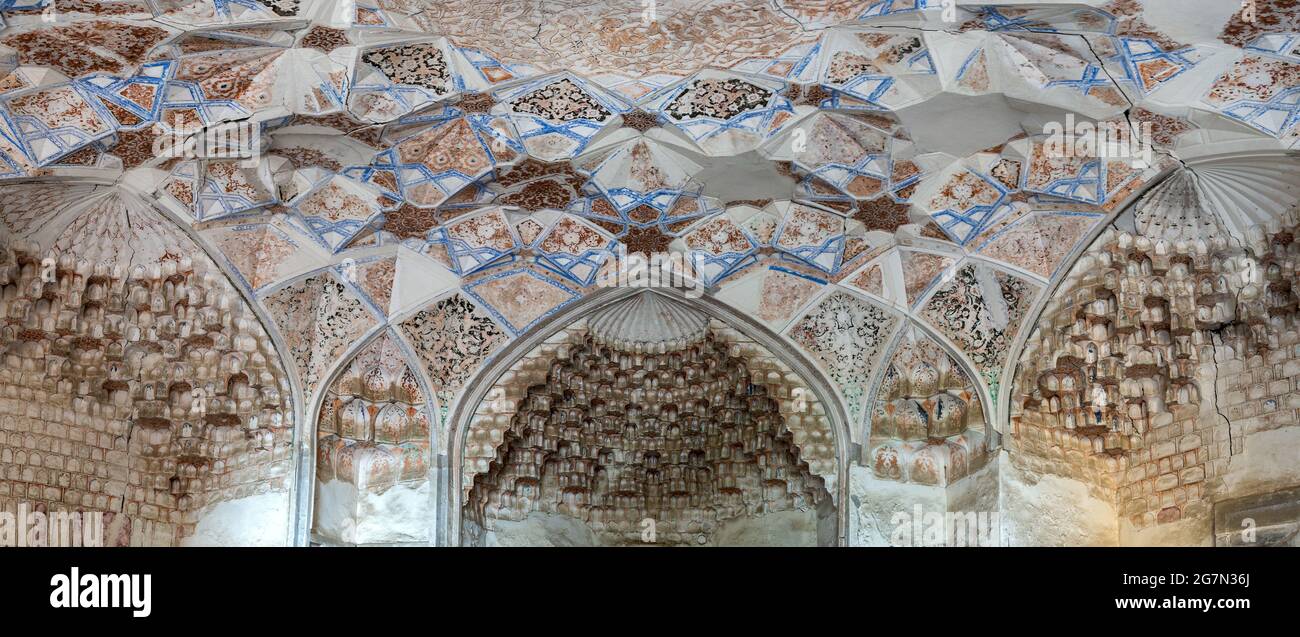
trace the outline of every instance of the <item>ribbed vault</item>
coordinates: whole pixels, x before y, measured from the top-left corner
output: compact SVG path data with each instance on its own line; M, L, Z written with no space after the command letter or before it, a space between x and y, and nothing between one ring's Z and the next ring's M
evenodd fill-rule
M1014 4L787 0L701 3L692 0L350 0L0 1L0 242L8 246L4 299L4 507L25 499L110 508L162 529L130 541L278 542L281 524L243 521L243 504L269 518L292 518L293 542L307 543L314 521L313 454L323 482L345 491L340 543L457 541L461 513L472 509L480 530L526 511L556 515L567 492L590 531L593 507L693 472L698 503L717 522L820 507L822 482L842 520L891 517L884 491L909 496L925 486L938 502L972 502L1017 480L997 474L1024 470L1085 483L1142 530L1206 516L1203 504L1300 482L1295 474L1221 470L1222 485L1201 489L1194 471L1253 448L1291 449L1293 218L1287 215L1300 195L1300 37L1291 0L1255 0L1252 21L1231 9L1155 10L1152 0ZM622 306L624 314L573 317L573 308L596 306L629 254L672 258L705 297L691 306L725 308L701 323L680 308ZM1110 416L1169 433L1128 443L1085 423L1093 388L1105 395ZM720 407L683 412L677 373L714 384ZM367 510L405 515L404 488L420 493L420 509L397 525L366 526ZM370 344L405 367L395 383L386 366L379 386L357 385L377 368ZM1140 142L1139 158L1097 152L1105 128L1123 142ZM205 395L206 415L186 417L180 387ZM1025 519L1080 509L1075 491ZM672 462L659 446L675 431L687 459ZM602 459L589 437L609 440L626 457ZM607 420L627 420L637 429L615 444ZM594 389L639 392L613 406ZM787 499L751 485L784 480ZM626 527L599 529L611 542L630 540ZM428 423L416 426L394 414L416 410ZM1035 500L1031 491L979 504ZM281 509L296 483L296 516ZM662 405L678 405L676 431ZM793 391L815 382L816 400ZM717 462L734 462L736 485Z

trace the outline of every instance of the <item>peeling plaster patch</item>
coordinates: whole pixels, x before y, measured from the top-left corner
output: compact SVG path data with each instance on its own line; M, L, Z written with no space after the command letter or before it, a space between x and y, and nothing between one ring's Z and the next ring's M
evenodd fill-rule
M285 546L289 541L289 526L285 523L289 518L290 501L289 492L273 492L217 503L201 512L195 533L182 541L180 546L205 547L255 546L262 547Z
M1089 492L1089 488L1081 482L1052 475L1042 475L1022 470L1009 460L1005 451L1000 459L1001 507L1004 532L1008 546L1115 546L1119 541L1118 513L1113 505L1097 498Z

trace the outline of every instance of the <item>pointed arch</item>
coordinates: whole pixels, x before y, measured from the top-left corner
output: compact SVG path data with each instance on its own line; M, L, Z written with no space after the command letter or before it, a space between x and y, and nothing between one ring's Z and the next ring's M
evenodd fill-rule
M490 359L465 385L466 389L451 407L449 414L450 434L446 464L444 497L440 499L440 545L459 545L464 486L462 479L466 437L475 413L496 385L519 361L566 327L602 308L642 292L645 288L604 288L568 305L510 343ZM830 382L806 355L754 319L711 297L689 298L683 292L669 288L654 288L651 293L665 295L707 315L755 342L798 376L815 398L824 407L834 445L835 472L839 477L835 484L837 544L846 544L848 530L847 465L861 451L849 434L847 413Z
M302 399L294 367L285 357L283 343L264 309L234 275L217 250L173 211L136 190L128 181L119 181L117 171L88 171L82 175L15 180L5 184L7 193L22 192L25 188L46 190L49 197L42 216L26 218L15 236L26 241L37 235L41 241L26 244L47 252L56 248L63 256L105 273L92 281L135 280L164 278L165 294L180 294L180 288L199 291L199 306L191 299L159 307L153 298L148 311L166 317L181 311L187 317L205 306L218 321L230 308L230 299L237 299L240 322L251 318L252 324L229 325L239 338L266 339L270 369L283 410L269 427L260 427L255 416L231 410L235 394L264 387L268 378L252 378L239 370L214 389L204 391L198 411L193 410L201 388L193 388L193 395L178 396L168 390L169 419L136 418L136 425L158 440L209 435L205 432L239 427L261 439L258 429L271 435L270 445L285 444L290 450L288 463L292 466L302 423ZM127 265L142 257L148 264L136 263L131 272L82 261L76 248L81 239L93 238L120 228L95 229L94 223L115 224L121 222L134 233L137 226L147 228L161 245L141 245L123 254L110 254L111 259L125 256ZM226 342L200 333L182 345L206 361L213 350L231 350L219 358L222 366L241 366L249 354L246 343ZM209 462L199 458L170 482L171 491L188 495L186 480L201 472L228 466L219 456ZM284 539L293 543L294 507L287 505L283 522ZM211 498L207 492L198 492L206 497L193 499L195 506L218 505L229 497ZM123 385L114 381L112 392L136 390L131 383L143 380L122 378ZM167 344L150 341L146 350L159 350L164 357L173 355ZM291 478L286 480L286 500L291 503L297 487ZM177 334L185 334L187 320L175 319ZM196 532L190 527L173 538L176 542ZM188 385L188 378L172 382L172 389ZM290 440L281 442L277 431L286 429ZM173 330L170 323L154 325L156 329ZM66 275L80 277L77 264ZM197 418L184 428L173 423ZM67 240L62 236L71 229L78 234ZM190 261L196 265L193 271L181 271ZM269 506L266 510L274 515L279 508ZM161 538L144 538L142 542L152 542ZM152 387L144 393L156 396ZM190 279L201 272L202 279Z
M435 536L431 517L438 493L432 468L438 447L438 401L414 353L395 327L383 326L362 338L338 361L312 400L310 454L310 482L312 497L301 505L306 513L299 522L313 539L348 544L397 543L432 543ZM375 507L391 535L364 535L359 526L380 521L367 518L360 510L342 511L349 504L337 501L340 495L353 505L397 500L430 514L391 519L382 516L382 507ZM321 529L322 524L334 525L329 529ZM324 500L329 510L319 508Z

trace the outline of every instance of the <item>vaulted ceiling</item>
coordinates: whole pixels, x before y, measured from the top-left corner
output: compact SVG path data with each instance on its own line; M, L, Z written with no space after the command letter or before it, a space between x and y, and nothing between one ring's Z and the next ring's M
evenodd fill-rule
M1244 245L1277 231L1300 194L1300 25L1286 0L1259 0L1249 21L1232 2L1123 0L993 5L932 0L426 2L419 0L0 0L0 220L13 247L132 268L177 264L190 250L211 254L286 360L300 414L322 404L332 378L378 338L412 370L437 431L478 370L517 338L602 287L623 252L680 254L705 294L752 317L810 359L834 387L855 441L867 442L872 406L899 395L891 365L919 347L963 379L953 387L999 423L1006 417L1006 386L1032 321L1075 260L1114 215L1158 182L1136 214L1135 230L1175 242L1220 239ZM1068 127L1071 148L1080 122L1135 126L1149 161L1058 152L1047 132ZM227 144L201 153L191 145L195 136Z

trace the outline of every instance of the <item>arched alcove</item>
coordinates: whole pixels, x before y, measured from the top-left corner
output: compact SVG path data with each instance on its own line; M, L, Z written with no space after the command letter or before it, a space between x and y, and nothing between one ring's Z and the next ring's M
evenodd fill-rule
M843 410L814 368L774 337L713 301L688 299L671 290L611 289L543 325L484 370L452 413L452 460L446 496L449 543L466 543L461 530L471 528L470 543L483 539L473 532L490 506L500 514L502 498L491 495L505 472L513 480L534 451L561 445L536 412L551 410L552 396L572 396L573 362L602 378L592 392L597 400L578 401L608 435L616 435L609 423L636 426L652 419L653 438L674 429L657 401L634 401L631 411L652 410L654 418L631 417L622 404L611 408L615 383L642 381L671 367L680 394L691 392L683 381L686 374L703 373L726 376L735 387L716 394L717 410L672 404L683 415L673 434L681 442L668 445L685 455L672 456L645 444L644 428L605 449L604 464L598 452L585 454L600 466L584 473L602 483L599 490L601 514L591 537L603 534L606 542L640 543L642 524L648 517L665 543L715 544L718 528L709 523L660 526L672 516L671 507L649 506L656 514L627 519L631 510L645 511L645 505L617 507L618 497L637 499L649 492L653 497L684 504L690 489L682 483L690 473L710 499L706 509L730 497L721 519L741 518L747 500L750 513L797 509L806 515L802 522L783 521L808 532L805 543L831 545L843 542L843 487L849 452ZM633 465L642 479L648 466L663 461L667 480L678 479L677 492L660 493L657 487L621 490L605 465ZM743 449L735 461L749 468L770 460L773 469L764 480L747 468L740 480L717 479L721 471L714 466L699 472L706 460L730 464L722 447ZM676 311L690 336L667 337L664 322L635 318L643 312L652 317ZM779 534L732 528L734 542L782 543ZM530 498L536 490L564 496L564 485L530 476L521 486ZM570 490L568 507L586 504L586 487ZM646 339L638 343L611 337L611 333L644 331ZM723 413L736 419L736 431L708 421ZM540 463L563 469L559 456L540 458ZM564 389L550 387L557 379L571 384ZM624 381L615 378L620 368L630 372ZM749 447L740 441L748 424ZM774 494L779 481L787 495ZM617 457L626 449L638 457ZM500 457L514 450L522 457ZM518 499L514 490L505 500ZM506 506L518 518L521 511Z
M398 336L387 330L368 339L337 371L314 402L318 407L313 430L314 459L313 500L311 525L313 542L332 545L429 543L433 536L435 493L430 471L436 445L433 400Z
M1293 392L1291 359L1297 334L1294 292L1297 212L1293 177L1300 168L1292 158L1245 155L1215 158L1176 169L1103 226L1059 280L1025 335L1023 349L1008 363L1004 433L1008 462L1003 467L1004 500L1012 534L1020 543L1123 544L1216 542L1215 512L1221 503L1294 486L1294 464L1273 459L1274 452L1298 444L1292 418L1278 409ZM1041 525L1044 515L1058 523Z
M207 245L184 224L129 187L89 177L6 184L3 202L4 274L3 314L14 322L0 338L7 364L0 390L11 402L0 433L33 451L10 460L29 467L18 478L42 487L25 489L27 497L50 507L107 512L109 543L144 545L205 544L285 544L291 542L296 410L293 375L255 303L240 290ZM12 411L23 402L42 405L40 411Z

